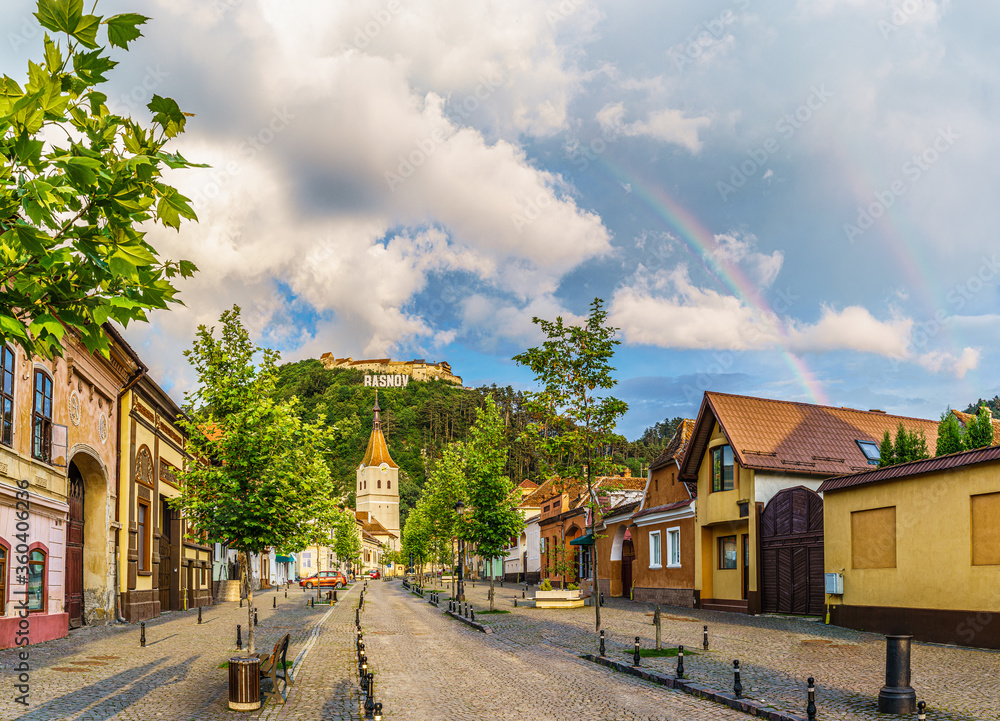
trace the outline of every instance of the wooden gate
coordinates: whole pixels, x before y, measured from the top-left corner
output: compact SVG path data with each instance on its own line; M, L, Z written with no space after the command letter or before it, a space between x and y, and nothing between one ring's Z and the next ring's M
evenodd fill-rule
M762 605L764 613L823 615L825 608L824 581L823 510L822 498L812 490L801 486L782 490L772 498L760 516L763 594Z
M83 625L83 559L84 537L84 481L76 465L71 462L69 476L69 517L67 531L66 556L66 608L69 618L69 627L76 628Z
M171 556L171 510L165 500L161 502L161 533L159 545L159 554L160 558L158 583L160 607L161 611L174 610L170 608L170 583L173 560Z
M622 598L631 598L632 588L632 567L635 556L634 546L632 541L630 539L623 541L622 548L621 570Z

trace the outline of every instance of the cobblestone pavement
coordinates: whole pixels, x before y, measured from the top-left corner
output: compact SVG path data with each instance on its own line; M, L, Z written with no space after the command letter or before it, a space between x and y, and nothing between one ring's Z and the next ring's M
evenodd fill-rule
M366 646L376 672L375 696L385 704L385 719L395 721L634 721L688 720L743 721L749 717L724 707L596 666L541 639L520 640L506 633L486 635L444 615L442 610L405 591L398 582L372 583L362 618Z
M852 721L891 718L876 712L877 693L884 682L885 637L792 617L750 616L663 606L661 630L663 646L685 645L685 677L722 691L733 689L732 661L739 658L745 697L764 701L782 710L805 715L806 678L816 678L819 718ZM1000 652L916 643L912 647L912 683L918 698L928 703L927 719L937 721L979 721L1000 719ZM481 616L478 611L488 607L488 583L466 586L466 598L475 604L478 620L494 627L494 637L531 647L545 642L574 653L597 652L593 608L557 609L513 608L513 598L520 599L523 586L496 588L496 607L512 613ZM608 656L629 662L636 635L644 649L656 645L651 605L608 597L602 611ZM647 658L642 664L672 675L676 669L676 658ZM702 630L709 626L710 652L702 652Z
M290 633L289 662L308 648L284 706L271 699L259 712L239 713L228 711L228 672L219 665L231 657L246 654L235 649L237 623L242 624L245 644L247 611L233 602L203 608L203 624L197 625L197 610L164 614L146 623L147 647L139 648L139 625L90 627L73 631L66 638L30 647L30 706L26 709L14 702L16 650L0 650L0 720L47 721L66 719L85 721L116 721L158 719L184 721L258 719L349 720L359 717L351 631L358 587L350 589L337 607L305 605L308 595L292 585L285 599L283 590L255 594L259 624L256 629L256 650L269 653L284 633ZM278 608L271 609L274 597Z

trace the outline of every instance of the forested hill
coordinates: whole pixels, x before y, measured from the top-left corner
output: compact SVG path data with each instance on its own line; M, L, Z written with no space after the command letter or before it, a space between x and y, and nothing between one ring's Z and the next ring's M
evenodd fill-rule
M517 440L529 421L523 406L524 394L509 387L487 386L469 390L442 382L411 381L405 387L379 388L379 401L384 432L393 459L400 467L400 504L401 523L418 498L426 477L445 445L453 440L464 440L487 394L493 394L507 425L507 474L516 482L528 478L539 482L539 465L531 444ZM375 389L363 385L364 371L343 369L328 370L316 359L282 365L279 370L277 396L282 399L298 396L303 417L314 421L318 416L329 429L329 464L337 486L353 505L355 472L364 454L371 430ZM676 418L648 428L638 441L630 442L623 438L610 450L619 464L627 466L637 475L655 458L671 435Z

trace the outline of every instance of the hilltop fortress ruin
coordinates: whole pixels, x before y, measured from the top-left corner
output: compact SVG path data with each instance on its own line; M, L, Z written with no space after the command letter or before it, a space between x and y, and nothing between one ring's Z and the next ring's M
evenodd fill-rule
M331 370L344 368L363 371L369 374L381 374L393 376L406 376L410 379L418 381L443 381L462 387L462 378L453 374L450 364L446 361L441 361L437 363L429 363L422 359L416 359L409 361L394 361L388 358L378 359L363 359L355 360L351 357L341 358L335 358L332 353L327 352L321 355L320 360L324 367ZM378 386L383 384L375 382L369 384ZM373 381L379 380L375 377Z

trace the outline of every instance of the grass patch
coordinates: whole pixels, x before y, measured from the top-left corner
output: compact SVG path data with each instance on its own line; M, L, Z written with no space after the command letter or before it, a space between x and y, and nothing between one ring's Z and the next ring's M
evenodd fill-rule
M477 612L478 615L499 614L508 614L511 612L508 610L497 609L493 610L486 610Z
M279 662L279 668L285 669L292 668L294 662L285 660L287 661ZM218 668L223 669L228 669L229 665L229 660L221 662Z
M639 654L641 658L660 657L676 657L678 654L678 649L675 647L672 648L666 647L659 650L652 648L640 648ZM699 655L691 650L685 648L685 656ZM628 649L622 652L631 657L634 653L634 649Z

